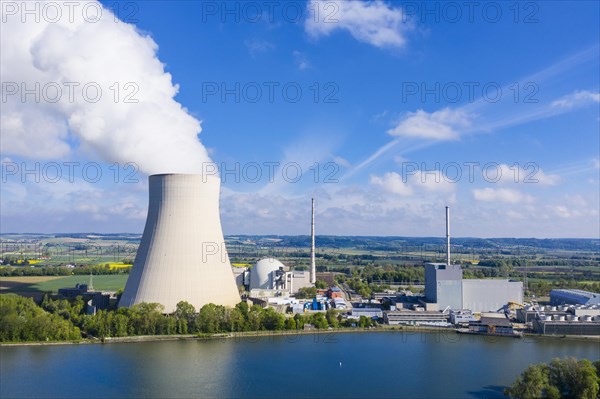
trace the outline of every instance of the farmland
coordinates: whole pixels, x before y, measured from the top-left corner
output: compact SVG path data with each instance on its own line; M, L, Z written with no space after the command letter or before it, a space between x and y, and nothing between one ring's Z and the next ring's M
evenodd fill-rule
M2 277L0 280L0 293L15 293L28 296L37 296L50 291L56 293L59 288L72 287L79 283L89 284L90 276L79 275L81 276L68 276L64 277L50 276L34 276L12 277ZM124 288L128 275L124 274L117 274L115 275L102 275L93 277L93 289L101 291L115 291Z
M75 285L80 282L88 282L90 273L94 275L94 288L113 291L123 287L136 254L141 236L133 234L4 234L0 235L0 270L3 292L37 293ZM463 265L465 278L510 278L524 281L531 294L545 295L553 288L577 288L595 290L600 286L600 239L563 239L463 238L457 237L452 240L452 261ZM373 284L423 284L423 262L443 262L445 258L445 242L443 238L431 237L385 237L317 236L316 264L318 272L333 272L351 277L356 275ZM250 267L262 258L273 257L293 268L307 270L310 260L310 236L229 236L225 239L232 266ZM49 278L46 280L8 280L27 276Z

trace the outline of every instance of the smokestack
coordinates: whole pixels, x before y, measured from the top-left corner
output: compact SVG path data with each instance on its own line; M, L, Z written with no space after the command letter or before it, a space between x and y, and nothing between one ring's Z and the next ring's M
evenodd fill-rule
M166 314L174 311L178 302L187 301L198 310L207 303L234 307L240 300L225 245L221 226L219 210L220 178L216 176L206 176L191 174L161 174L149 176L149 202L147 219L142 239L134 263L119 304L120 307L128 307L143 302L150 303L155 302L163 305Z
M449 208L450 207L446 206L446 242L447 240L446 247L446 260L447 265L450 265L450 213Z
M315 203L314 198L312 198L311 221L311 251L310 258L311 256L310 275L310 283L313 284L316 282L316 274L315 251L315 221L314 223L315 217Z

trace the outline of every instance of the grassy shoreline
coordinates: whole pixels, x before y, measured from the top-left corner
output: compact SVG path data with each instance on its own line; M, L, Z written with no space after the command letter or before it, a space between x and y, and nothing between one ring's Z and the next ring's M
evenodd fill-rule
M362 333L383 332L414 333L440 334L456 333L455 329L449 328L411 326L382 326L373 328L343 328L331 329L267 331L255 331L226 333L204 334L164 335L153 335L118 337L110 337L102 339L84 339L76 341L42 341L20 342L0 342L0 347L31 346L74 345L99 344L132 343L189 340L224 340L263 337L313 335L332 336L338 333ZM523 338L552 339L575 341L595 341L600 343L600 336L578 336L572 335L556 336L525 333ZM511 337L491 337L495 339L515 339ZM481 335L485 338L490 336Z

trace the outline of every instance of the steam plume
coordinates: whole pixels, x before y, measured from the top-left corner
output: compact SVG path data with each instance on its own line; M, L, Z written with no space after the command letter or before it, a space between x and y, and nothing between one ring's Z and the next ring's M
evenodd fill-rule
M121 21L109 10L96 1L86 3L74 2L76 6L71 11L58 1L60 16L56 22L56 12L45 2L10 2L13 8L2 5L2 28L0 43L1 47L2 113L0 123L2 152L34 158L58 159L66 157L77 145L109 162L135 162L144 173L200 173L204 162L210 162L207 152L197 138L201 130L200 121L193 117L173 98L179 91L157 56L158 45L148 36L138 31L135 26ZM37 6L41 15L37 23L34 16L14 9L14 5L34 10ZM97 96L97 87L101 88L101 96Z

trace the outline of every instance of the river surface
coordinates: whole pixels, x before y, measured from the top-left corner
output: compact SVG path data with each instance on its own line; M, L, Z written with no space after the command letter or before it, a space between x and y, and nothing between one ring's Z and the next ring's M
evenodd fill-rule
M249 337L228 339L75 345L0 347L0 397L59 398L306 398L314 397L345 398L500 398L504 387L510 384L529 364L549 361L553 358L571 356L596 360L600 357L600 347L597 342L559 339L526 338L522 339L459 335L454 333L388 332L313 334L291 336Z

